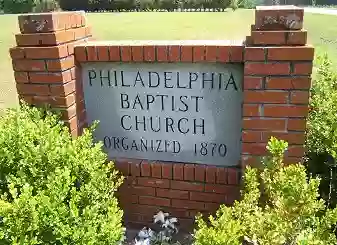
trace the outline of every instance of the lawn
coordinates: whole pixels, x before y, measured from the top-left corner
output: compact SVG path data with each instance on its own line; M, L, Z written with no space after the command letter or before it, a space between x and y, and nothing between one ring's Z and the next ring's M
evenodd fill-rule
M254 21L254 11L250 10L239 10L234 12L230 11L217 13L179 13L175 12L171 13L162 12L144 13L110 13L88 14L88 19L93 28L94 35L98 40L135 39L162 39L166 40L173 39L228 39L237 40L244 39L249 34L250 26ZM17 103L11 65L11 61L8 55L8 49L15 44L14 34L18 32L17 15L1 15L0 20L2 27L0 34L0 70L1 77L0 90L0 109L9 106L13 106ZM337 64L337 16L305 13L305 29L308 29L309 40L316 48L317 52L328 52L332 60Z

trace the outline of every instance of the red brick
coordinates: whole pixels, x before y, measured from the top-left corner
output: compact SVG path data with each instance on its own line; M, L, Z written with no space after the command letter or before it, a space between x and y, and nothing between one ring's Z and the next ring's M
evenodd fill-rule
M161 169L161 164L158 162L152 162L151 165L151 176L155 178L162 178Z
M184 62L192 62L193 58L192 60L192 46L181 46L181 61Z
M242 46L231 46L230 49L230 62L242 62L243 60L243 53L244 47Z
M29 74L29 78L30 82L35 83L49 83L53 84L58 83L66 83L71 81L72 79L71 75L71 71L67 70L69 71L59 72L30 72Z
M16 83L27 83L29 82L28 73L26 72L14 72L14 75Z
M15 47L10 49L10 54L12 59L24 59L26 57L25 54L25 49L19 47Z
M176 208L169 207L165 208L166 213L167 212L174 217L177 217L179 220L180 223L180 219L178 218L188 218L190 217L189 212L189 211L185 209L181 209L177 208Z
M65 109L66 110L59 110L57 109L55 110L61 112L61 119L65 120L69 120L67 119L74 117L76 114L76 104L74 104L74 105L70 107Z
M287 129L289 130L300 131L305 131L306 127L306 120L304 119L288 119L288 125Z
M73 29L74 33L75 40L77 40L85 38L87 35L86 36L87 32L86 34L87 30L88 32L87 28L84 27L80 28Z
M304 134L301 132L290 132L286 133L276 132L262 132L262 141L264 142L268 142L272 136L286 141L290 144L304 144L305 138L305 134Z
M269 130L285 130L286 126L286 119L258 119L244 118L243 121L243 128L246 129Z
M55 106L63 108L66 107L66 108L69 107L75 103L75 95L73 94L71 94L65 97L59 97L55 96L51 97L45 96L39 96L37 95L33 97L33 104L37 105L41 105L50 104L51 106Z
M61 85L52 85L50 86L50 90L52 95L61 96L67 96L67 95L72 93L75 92L76 87L75 80L72 81Z
M287 103L288 99L288 92L282 91L244 91L244 103L261 103L261 102L265 104L268 103Z
M309 61L313 60L314 56L314 51L313 47L309 46L304 46L300 47L269 47L268 50L268 60L272 60L273 61L278 60L283 61L281 60L304 61Z
M172 199L189 199L189 192L187 191L174 190L168 189L161 189L157 188L156 191L157 196L160 197L164 197Z
M194 176L195 178L194 172L194 168L196 167L192 164L185 164L184 167L184 180L193 181L194 181Z
M236 192L232 192L231 194L226 196L226 202L225 202L226 204L231 206L236 200L240 200L240 192L237 188Z
M180 46L169 46L168 49L169 49L168 52L168 60L171 62L179 62L180 60Z
M239 179L238 173L239 175L238 169L232 168L227 168L228 177L228 181L227 181L229 185L235 185L239 184L240 180Z
M287 151L287 155L293 157L303 157L305 153L306 150L304 146L300 145L301 146L294 145L296 146L289 146Z
M16 37L16 42L18 46L31 46L52 45L57 45L62 43L69 42L74 40L74 32L71 30L67 31L60 31L53 33L28 34L18 34L14 37Z
M269 117L306 117L308 113L308 106L292 105L264 105L264 116Z
M303 25L303 21L304 9L294 6L288 5L281 8L278 6L260 6L256 8L255 15L255 25L256 29L261 30L289 30L287 29L297 30L302 29ZM269 18L275 21L268 21L267 17ZM294 21L288 21L290 20L296 20Z
M259 131L247 131L247 130L242 132L242 142L260 142L261 140L261 132Z
M61 46L47 47L29 47L25 48L26 58L31 59L44 59L48 58L52 59L63 58L68 56L68 52L67 45L59 45Z
M215 212L219 209L220 205L219 203L205 203L205 210L209 211L210 212Z
M161 164L162 168L162 178L167 179L172 179L172 169L173 165L172 167L173 164L169 163L163 163Z
M173 164L173 179L178 180L183 180L184 178L183 170L184 166L185 165L181 164L175 163L177 164Z
M215 183L216 177L216 167L214 166L207 166L206 169L206 183Z
M266 79L266 89L309 89L311 85L311 81L310 77L271 77Z
M145 224L152 223L153 217L152 219L153 214L152 216L148 214L147 215L136 213L138 214L132 213L125 213L124 215L124 219L128 222L132 223L133 224L139 224L143 225Z
M171 183L171 188L174 189L180 190L193 191L203 191L204 187L203 188L203 184L191 182L181 181L176 181L172 180Z
M98 61L98 54L96 46L88 46L86 47L87 55L87 60L90 61Z
M121 59L120 48L117 46L110 46L109 49L109 53L110 61L121 61Z
M131 47L129 46L122 46L120 47L121 61L125 62L129 62L132 61Z
M131 171L130 173L130 164L126 161L117 161L119 160L115 161L116 167L119 171L121 171L124 176L126 176L130 175Z
M294 63L293 66L293 70L292 74L297 75L310 75L312 72L312 62L307 62L305 63Z
M143 47L141 46L133 46L132 49L132 60L135 62L142 62L144 60L143 53Z
M230 56L230 46L219 46L218 49L218 59L216 59L220 62L226 63L229 62Z
M266 148L266 144L252 143L248 143L244 142L243 144L242 142L242 154L258 155L261 156L265 155L267 152Z
M62 14L43 13L45 14L32 15L34 14L21 15L20 14L18 19L19 21L20 32L23 33L30 33L49 32L56 31L62 29L64 29L64 25L63 28L60 26L61 18L64 15ZM44 23L43 25L39 25L38 29L36 25L38 23Z
M253 44L258 45L284 45L286 42L286 33L283 31L252 31L251 34Z
M309 92L307 91L292 91L290 94L290 103L295 104L308 104L309 100Z
M190 195L190 199L194 201L201 201L206 202L204 201L210 202L221 203L225 202L225 195L224 195L209 193L191 192Z
M141 166L141 176L146 177L150 177L151 175L151 168L150 164L146 161L142 161Z
M288 34L287 40L287 44L290 45L305 45L307 42L307 31L290 31Z
M144 49L144 61L152 62L156 60L155 53L155 46L145 46L143 47Z
M76 69L79 70L81 69L75 67L70 70L71 75L71 79L74 80L76 79ZM81 74L77 74L78 77L81 77Z
M144 196L142 195L147 196L155 196L155 188L151 187L137 186L132 186L131 189L132 193L137 195Z
M88 61L87 60L87 55L86 51L85 46L78 46L74 48L75 57L77 61L82 62Z
M17 89L19 94L35 95L49 95L50 93L49 86L47 85L41 85L27 84L23 84L17 83L19 84L16 84Z
M204 61L205 59L205 46L194 46L193 49L193 62L197 62Z
M204 182L205 180L205 176L206 166L204 165L196 164L195 167L195 180L200 182Z
M247 61L264 61L265 59L265 49L261 47L246 47L245 49L245 53L244 60Z
M247 75L289 75L290 71L290 63L280 63L276 62L272 63L268 63L250 62L246 62L245 65L244 73Z
M87 37L91 37L92 35L92 28L90 26L86 26L85 29L85 36Z
M158 46L156 47L157 61L160 62L167 62L168 60L168 47L166 46Z
M138 185L145 186L161 188L169 188L170 184L169 180L163 179L159 179L143 177L139 177L138 180Z
M47 70L50 71L65 71L69 69L74 67L74 56L67 56L69 57L58 60L47 60Z
M18 94L18 97L20 101L21 101L21 100L26 102L26 103L31 105L32 103L33 105L33 96L27 95L22 95Z
M128 204L132 203L133 204L137 204L138 202L138 196L136 195L124 195L119 198L119 199L122 205L124 206L124 204Z
M142 164L138 163L132 163L131 166L131 176L140 176L140 165Z
M154 197L144 196L140 196L139 199L139 203L142 204L148 205L163 206L171 206L170 203L170 199Z
M260 110L260 105L256 104L258 105L250 104L243 104L243 116L248 117L253 117L262 116Z
M96 48L97 53L98 57L98 60L101 61L108 61L110 60L109 55L109 47L107 46L99 46L97 47Z
M229 194L235 191L240 187L238 187L225 185L213 184L205 184L205 192L213 193L224 194Z
M148 214L154 216L152 215L156 213L161 210L160 209L160 208L155 206L151 206L135 204L136 205L132 205L126 206L127 211L125 212L128 213L129 213L129 211L128 209L130 209L130 212L136 212L144 214Z
M78 121L76 116L75 116L72 118L64 121L66 127L67 126L70 130L70 131L76 134L77 132L76 133L78 126Z
M172 199L172 207L188 209L204 209L204 204L203 202L199 202L186 200L178 200Z
M244 89L246 90L250 90L250 89L254 90L258 89L262 89L263 79L262 77L255 77L245 76L244 79Z
M210 62L216 62L217 60L218 47L216 46L206 46L206 52L205 61Z
M292 164L296 163L295 164L299 163L303 164L303 159L300 157L284 157L284 162L287 166L288 164Z
M15 71L45 71L46 69L45 65L45 61L41 60L14 60L13 63L13 67Z
M216 176L216 183L221 184L226 184L227 182L227 172L225 168L223 167L217 167Z

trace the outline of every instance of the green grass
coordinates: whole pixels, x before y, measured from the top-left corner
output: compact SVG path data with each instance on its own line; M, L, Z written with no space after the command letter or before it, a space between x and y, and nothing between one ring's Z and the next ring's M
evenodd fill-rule
M240 10L233 12L230 9L228 12L210 13L180 13L176 12L170 13L163 12L143 13L106 13L88 14L88 19L93 28L93 35L99 40L146 39L166 40L175 39L225 39L238 40L243 39L250 33L250 26L254 21L254 11L250 10ZM0 40L0 108L15 106L17 102L10 57L8 54L8 49L16 44L14 35L18 32L17 15L1 15L0 20L1 25ZM308 32L309 43L313 44L316 49L316 53L327 52L333 61L337 64L337 16L328 15L312 14L307 13L305 16L305 28Z

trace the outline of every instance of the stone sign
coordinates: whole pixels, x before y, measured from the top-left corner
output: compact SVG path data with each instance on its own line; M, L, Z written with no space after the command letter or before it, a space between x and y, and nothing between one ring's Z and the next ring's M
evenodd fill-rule
M242 64L203 64L191 63L167 64L155 63L150 64L142 63L107 63L83 63L83 81L84 93L88 122L91 123L97 119L100 123L95 133L96 139L103 142L106 150L111 158L121 157L168 161L197 163L228 166L237 165L240 158L241 150L242 93L243 69Z

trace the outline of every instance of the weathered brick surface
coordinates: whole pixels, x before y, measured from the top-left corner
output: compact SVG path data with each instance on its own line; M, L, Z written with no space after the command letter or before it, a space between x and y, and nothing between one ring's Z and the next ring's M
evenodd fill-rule
M19 24L21 33L16 35L17 47L11 48L10 53L13 60L13 68L15 72L15 79L17 83L17 90L20 98L31 104L39 106L46 104L50 104L53 109L62 111L62 118L69 127L72 134L78 135L83 123L79 120L85 120L85 111L81 97L83 97L76 86L76 82L80 77L75 74L74 46L80 43L85 42L91 37L91 30L86 24L86 18L84 12L54 12L56 13L28 14L19 16ZM85 61L88 54L85 54Z
M167 162L154 162L152 164L145 160L141 161L133 159L115 159L116 167L126 176L126 180L120 190L118 196L122 203L126 216L127 221L139 223L138 217L143 215L149 218L147 222L151 222L151 218L156 211L163 210L179 218L183 218L191 223L197 212L208 213L215 211L221 203L231 203L239 196L240 184L240 176L241 172L239 168L229 168L189 164L179 164ZM208 172L208 179L206 182L207 174ZM138 169L133 172L132 169ZM155 172L152 168L156 168Z

